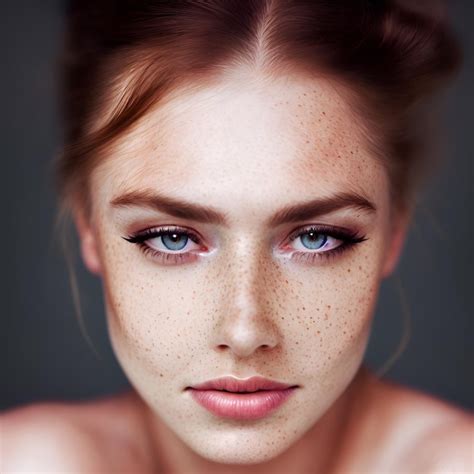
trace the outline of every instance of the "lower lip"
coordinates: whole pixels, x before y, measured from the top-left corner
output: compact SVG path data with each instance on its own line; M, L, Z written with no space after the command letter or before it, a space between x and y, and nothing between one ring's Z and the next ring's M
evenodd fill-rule
M260 419L270 414L280 407L292 394L296 388L292 388L273 390L265 390L253 392L243 392L239 393L216 390L204 390L190 389L191 395L196 402L215 415L220 417L238 420Z

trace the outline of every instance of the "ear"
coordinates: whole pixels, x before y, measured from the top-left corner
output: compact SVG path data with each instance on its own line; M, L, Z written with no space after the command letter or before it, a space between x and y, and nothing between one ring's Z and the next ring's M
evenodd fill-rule
M90 272L99 276L102 272L100 257L98 250L98 245L96 233L94 228L89 219L86 219L82 210L75 210L73 213L74 222L79 236L82 259L85 265Z
M397 266L406 238L412 213L410 210L398 211L393 218L389 238L389 243L386 252L382 272L382 279L390 276Z

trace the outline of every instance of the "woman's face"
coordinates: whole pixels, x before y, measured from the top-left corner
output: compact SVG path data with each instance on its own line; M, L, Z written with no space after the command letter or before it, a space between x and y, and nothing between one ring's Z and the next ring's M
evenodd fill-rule
M387 176L384 167L367 153L356 118L330 83L299 77L266 80L262 77L240 74L207 88L179 92L147 116L115 145L110 155L92 174L93 217L90 228L82 231L82 252L88 268L102 276L109 330L116 355L134 387L160 419L192 449L208 459L229 463L261 462L278 455L310 429L343 392L361 364L381 279L387 272L392 236ZM187 388L225 375L245 379L256 375L297 387L278 409L249 420L218 415L198 404Z

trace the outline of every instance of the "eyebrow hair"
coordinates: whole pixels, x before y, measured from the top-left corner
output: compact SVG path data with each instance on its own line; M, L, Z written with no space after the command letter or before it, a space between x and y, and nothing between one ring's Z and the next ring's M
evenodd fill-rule
M227 220L224 214L208 206L199 205L173 197L166 196L158 192L151 190L141 190L139 191L131 191L112 199L110 203L112 207L139 206L153 209L175 217L191 220L203 223L210 223L214 224L227 225Z
M268 226L276 226L284 223L295 222L321 216L340 209L351 208L364 211L370 213L376 212L376 208L375 204L365 197L356 192L339 192L334 195L315 199L305 202L293 205L289 205L278 211L269 219Z
M144 207L159 211L175 217L206 223L228 226L227 215L212 207L197 204L172 197L166 196L153 190L128 191L112 199L110 203L111 207L120 207L137 206ZM340 192L331 196L319 198L287 206L279 210L267 220L267 226L277 226L285 223L296 222L324 215L337 210L347 208L352 208L372 213L376 211L376 206L367 198L356 192Z

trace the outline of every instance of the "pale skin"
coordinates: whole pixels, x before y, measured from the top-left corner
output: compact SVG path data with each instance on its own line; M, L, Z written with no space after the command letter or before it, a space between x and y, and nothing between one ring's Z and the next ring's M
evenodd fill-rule
M387 173L383 165L368 152L358 121L336 87L326 81L299 76L270 78L262 74L241 70L210 87L178 92L167 103L154 109L117 143L91 177L93 210L89 220L78 209L75 216L85 266L102 279L108 325L114 350L133 387L129 392L80 404L36 404L3 414L4 441L2 471L221 473L300 472L341 473L470 472L472 468L472 421L468 413L433 398L377 379L361 365L381 281L392 273L400 256L409 221L409 213L395 213L389 198ZM197 405L184 390L186 386L225 375L243 378L259 375L300 386L292 397L274 413L259 421L231 421L218 418ZM200 237L179 251L167 249L160 236L146 241L149 246L162 252L185 255L184 260L160 260L125 239L141 231L165 226L177 227ZM326 259L321 255L341 245L342 240L328 235L322 248L306 248L302 238L288 239L295 231L322 225L347 229L365 239ZM142 203L123 205L125 200L145 192L205 207L213 213L176 214L176 206L153 208ZM316 200L311 212L288 221L274 219L280 210ZM321 213L321 199L334 202L334 196L345 192L344 204Z

